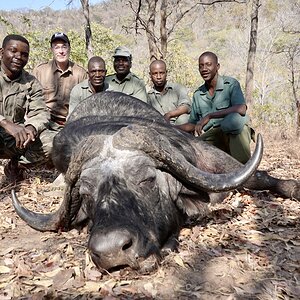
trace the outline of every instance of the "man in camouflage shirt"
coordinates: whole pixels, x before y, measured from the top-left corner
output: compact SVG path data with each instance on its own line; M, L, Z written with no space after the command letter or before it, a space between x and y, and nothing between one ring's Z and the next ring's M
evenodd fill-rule
M112 75L107 76L105 81L107 82L109 86L108 90L113 91L122 92L126 94L137 98L147 103L147 94L144 82L135 75L130 70L132 66L132 56L129 50L125 46L117 47L113 56L114 58L114 68L116 73Z
M42 93L42 87L36 78L23 70L28 61L29 55L29 43L23 36L17 35L7 35L4 39L0 50L1 58L0 85L0 159L10 159L10 162L5 166L4 171L7 176L13 181L21 179L22 175L20 168L20 163L27 164L33 164L45 162L49 159L52 148L52 136L46 128L50 118Z

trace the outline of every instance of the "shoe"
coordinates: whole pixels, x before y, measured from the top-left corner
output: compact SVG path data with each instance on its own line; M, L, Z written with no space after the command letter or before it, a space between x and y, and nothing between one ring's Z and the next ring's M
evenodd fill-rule
M12 158L4 168L4 173L10 182L18 182L23 180L24 178L24 169L20 168L19 165L18 160Z

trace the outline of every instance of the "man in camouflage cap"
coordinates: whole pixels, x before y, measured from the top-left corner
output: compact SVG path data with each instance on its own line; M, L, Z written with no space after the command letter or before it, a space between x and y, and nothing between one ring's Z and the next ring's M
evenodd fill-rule
M117 47L113 56L114 58L114 69L116 73L112 75L106 76L106 81L109 86L108 90L122 92L128 95L133 96L147 103L147 95L145 86L144 82L135 75L130 70L132 66L132 56L128 48L123 46L119 46L121 47Z

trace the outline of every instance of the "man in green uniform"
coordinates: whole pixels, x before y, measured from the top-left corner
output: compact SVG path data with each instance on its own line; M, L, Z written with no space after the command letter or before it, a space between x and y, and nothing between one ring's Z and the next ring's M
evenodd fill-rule
M112 75L106 76L106 81L109 86L108 90L122 92L126 94L137 98L147 103L147 94L144 82L135 75L130 70L132 66L132 56L129 50L125 46L117 47L113 56L114 58L114 69L116 73Z
M69 116L71 113L78 104L88 97L96 93L104 91L108 89L108 85L105 81L106 71L107 73L105 61L99 56L95 56L89 59L88 66L88 78L82 82L76 85L72 90L70 95L69 112Z
M239 83L236 79L226 76L221 76L217 73L220 67L216 54L209 52L205 52L199 56L199 71L205 83L197 89L193 96L192 108L189 119L189 123L177 126L181 129L190 132L194 132L203 140L212 144L228 153L242 163L246 163L251 156L250 149L251 136L252 130L249 126L249 119L246 113L247 108L243 94Z
M189 98L185 87L179 84L175 83L171 83L167 81L167 71L165 62L161 60L154 60L150 65L150 70L149 74L153 83L153 87L148 93L148 103L161 113L165 118L168 121L172 124L182 124L188 122L191 103Z
M51 38L50 42L53 59L48 62L43 63L37 66L32 72L41 83L43 88L46 104L50 111L51 118L50 127L54 130L59 131L64 125L68 114L70 94L73 87L87 78L87 73L85 69L71 61L69 59L71 48L69 39L65 33L55 33Z
M44 101L41 85L36 78L23 70L29 59L29 43L23 36L17 35L7 35L4 39L0 50L1 58L0 83L0 159L10 159L10 162L5 166L4 171L6 175L10 180L15 181L22 179L22 168L20 163L28 165L45 162L49 159L52 148L52 144L44 143L45 139L49 140L47 127L50 116Z

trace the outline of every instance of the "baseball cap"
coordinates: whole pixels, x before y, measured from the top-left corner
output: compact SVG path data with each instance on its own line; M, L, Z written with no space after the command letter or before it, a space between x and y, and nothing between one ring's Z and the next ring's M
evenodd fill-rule
M132 56L129 49L127 47L123 46L120 46L116 48L114 53L113 57L119 57L117 56L123 57L127 57L131 59L132 57Z
M64 33L58 32L54 34L53 34L51 38L50 42L51 46L52 44L55 40L62 40L70 45L70 42L68 36Z

